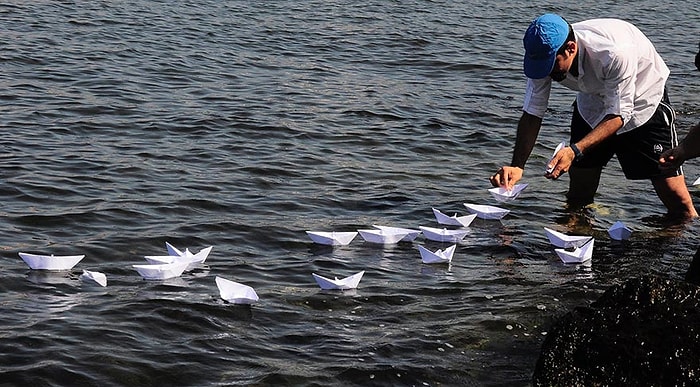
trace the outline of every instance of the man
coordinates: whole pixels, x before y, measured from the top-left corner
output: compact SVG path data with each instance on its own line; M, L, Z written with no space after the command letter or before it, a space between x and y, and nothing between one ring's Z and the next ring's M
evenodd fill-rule
M662 168L669 169L675 169L680 167L686 160L700 156L700 124L695 125L677 147L666 151L662 154L659 160ZM696 67L700 72L700 44L695 59L695 63Z
M570 204L583 205L591 203L596 192L603 167L616 154L627 179L650 179L658 196L667 208L668 215L685 219L698 216L680 170L667 170L660 168L658 161L660 153L678 144L674 124L675 113L669 105L664 85L670 72L648 38L632 24L617 19L595 19L569 25L561 16L547 13L534 20L526 31L523 41L525 47L524 70L527 80L523 112L518 124L516 141L511 165L500 168L490 179L494 186L512 187L522 177L525 164L535 144L547 106L553 80L578 92L572 117L570 146L561 149L547 165L546 178L556 179L566 172L570 172L570 183L567 199Z
M679 168L682 163L686 160L700 156L700 124L696 124L689 132L677 147L663 152L659 160L662 168L671 169ZM685 276L685 280L696 285L700 285L700 247L695 254L688 270ZM696 67L700 72L700 45L699 43L698 52L695 57L695 63Z

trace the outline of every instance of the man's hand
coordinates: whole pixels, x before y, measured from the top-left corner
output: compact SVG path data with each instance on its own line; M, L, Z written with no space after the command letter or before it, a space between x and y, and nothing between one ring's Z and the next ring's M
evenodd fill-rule
M673 170L679 168L683 163L686 159L684 146L682 144L674 148L666 151L661 154L659 160L660 165L661 169L668 170Z
M571 147L564 147L555 154L549 162L546 169L544 176L549 179L556 179L568 171L572 164L575 156L574 152Z
M523 168L516 167L504 166L498 170L495 174L490 177L491 184L495 187L504 187L510 191L516 183L518 181L522 178L523 172Z

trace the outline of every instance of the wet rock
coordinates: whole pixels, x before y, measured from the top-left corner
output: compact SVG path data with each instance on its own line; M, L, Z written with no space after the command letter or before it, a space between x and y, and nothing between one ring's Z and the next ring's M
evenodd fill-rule
M611 287L589 307L579 307L562 317L555 325L544 342L533 376L533 386L681 386L700 385L700 287L687 282L652 276L646 276L629 280L624 284Z

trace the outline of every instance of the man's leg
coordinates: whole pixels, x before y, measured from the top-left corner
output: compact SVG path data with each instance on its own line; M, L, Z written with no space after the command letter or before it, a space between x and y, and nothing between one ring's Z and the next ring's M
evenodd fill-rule
M566 195L569 206L576 208L582 207L593 202L598 188L602 171L602 167L583 168L572 165L569 171L570 177L569 190Z
M693 205L692 199L686 185L684 175L665 178L659 178L651 180L657 194L660 199L666 207L668 215L675 218L684 219L692 218L699 216Z

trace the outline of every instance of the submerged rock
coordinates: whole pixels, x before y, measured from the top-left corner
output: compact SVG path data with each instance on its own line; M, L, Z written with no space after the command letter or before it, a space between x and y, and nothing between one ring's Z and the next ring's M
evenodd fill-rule
M596 301L588 307L579 307L562 317L551 330L544 342L533 376L533 386L685 386L700 384L700 287L687 282L652 276L646 276L629 280L624 284L611 287Z

